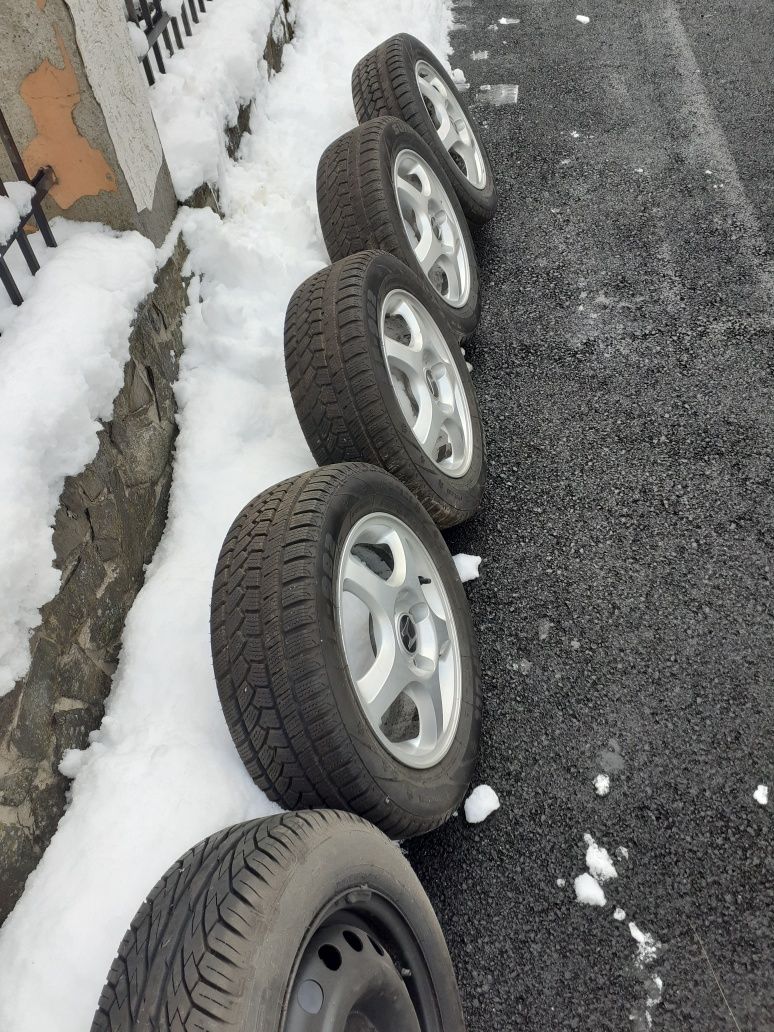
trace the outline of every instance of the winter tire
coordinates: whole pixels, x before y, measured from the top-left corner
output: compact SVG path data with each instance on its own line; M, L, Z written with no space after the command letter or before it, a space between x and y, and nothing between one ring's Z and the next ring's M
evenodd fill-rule
M358 459L384 467L413 492L440 526L451 526L472 517L480 503L485 481L483 434L472 383L463 355L444 323L427 288L402 262L385 252L365 252L346 258L312 276L297 289L290 302L285 320L285 360L292 398L307 442L319 465Z
M395 479L372 465L350 463L318 469L276 485L249 503L234 522L223 544L214 580L211 621L214 670L226 721L248 772L269 797L289 809L324 806L355 811L398 839L435 829L458 806L472 775L478 747L481 708L477 653L464 589L440 533L418 501Z
M458 989L443 935L425 893L398 847L365 822L349 814L324 810L275 816L234 826L210 836L179 859L154 887L132 921L107 977L91 1032L259 1032L345 1032L359 1028L381 1032L464 1032Z
M358 122L388 115L402 118L424 139L447 174L469 221L479 226L493 217L497 204L497 194L490 161L479 128L450 76L432 52L419 40L408 34L398 34L386 40L358 62L352 73L352 94Z
M479 278L472 241L465 216L450 182L430 148L415 131L398 118L386 117L364 123L333 142L320 157L317 174L317 201L323 236L332 262L363 250L382 249L397 257L432 286L455 333L465 338L474 331L479 315Z

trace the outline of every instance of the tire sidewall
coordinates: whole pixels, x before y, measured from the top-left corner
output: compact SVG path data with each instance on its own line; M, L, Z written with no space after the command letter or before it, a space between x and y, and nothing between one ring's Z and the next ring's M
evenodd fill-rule
M396 259L386 254L378 254L370 260L364 272L365 340L373 374L388 416L417 474L445 505L452 506L466 517L473 514L481 499L485 478L485 451L483 431L474 387L461 350L444 319L444 314L421 280ZM381 340L381 314L385 299L394 290L404 290L415 297L436 323L446 342L460 380L470 413L473 454L470 467L462 477L451 477L436 467L425 453L408 425L395 393Z
M466 217L455 191L441 163L423 138L409 126L396 118L390 118L380 138L380 166L385 200L393 226L400 253L398 257L426 284L428 292L432 291L448 322L460 338L465 339L473 333L480 318L480 284L477 260L472 238ZM399 208L394 187L394 168L396 155L403 149L414 151L428 163L437 176L446 193L455 214L469 259L470 271L470 289L465 304L457 307L448 303L433 289L416 258L405 231L402 214Z
M421 134L434 153L437 161L441 162L457 193L463 200L463 206L471 219L478 223L488 220L494 212L497 202L496 186L490 160L478 123L471 113L452 78L433 53L416 38L409 35L402 35L401 41L406 64L408 86L420 117L425 125L427 135ZM427 110L416 80L416 66L419 60L429 64L444 82L459 104L474 134L483 158L486 176L485 187L477 190L451 159L440 140Z
M317 573L320 595L318 609L322 656L338 712L360 762L389 800L406 813L421 820L442 820L461 800L473 774L480 734L481 708L477 652L467 598L448 549L428 514L406 489L381 471L364 469L350 477L345 490L337 492L331 500L323 523ZM418 536L437 567L453 613L459 644L461 671L461 695L459 719L454 739L446 755L433 767L421 769L409 767L390 754L373 731L363 711L346 662L336 603L336 590L343 545L352 527L364 516L374 512L386 512L405 522Z

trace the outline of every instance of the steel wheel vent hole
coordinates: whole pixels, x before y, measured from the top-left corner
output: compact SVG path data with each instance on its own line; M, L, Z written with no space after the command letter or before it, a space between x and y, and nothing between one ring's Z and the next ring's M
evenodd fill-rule
M420 730L419 714L415 703L403 692L391 705L383 715L380 725L380 730L393 745L415 740L419 736Z
M385 956L385 952L381 945L372 937L369 934L368 938L375 951L381 956Z
M326 943L318 948L318 956L325 966L331 971L336 971L341 967L342 961L342 957L340 951L332 944Z
M345 929L343 932L343 936L345 940L352 949L357 952L361 952L363 949L363 945L362 941L358 935L352 931Z

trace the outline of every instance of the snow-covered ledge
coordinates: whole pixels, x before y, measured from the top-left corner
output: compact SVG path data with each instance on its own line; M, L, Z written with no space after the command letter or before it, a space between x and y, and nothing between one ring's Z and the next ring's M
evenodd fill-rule
M67 780L58 770L65 749L86 747L90 732L99 726L118 657L125 618L143 582L144 568L153 555L165 524L172 473L176 409L173 389L183 348L180 324L188 300L182 271L188 252L180 240L157 274L153 291L140 305L132 329L122 387L115 400L112 418L102 425L96 457L78 475L67 477L55 517L53 543L60 580L57 594L41 608L41 620L30 641L32 661L27 672L7 694L0 694L0 924L12 909L30 873L52 837L65 806ZM283 45L293 36L288 0L277 0L262 56L271 72L279 69ZM227 117L232 126L226 130L224 148L233 156L248 124L250 103L240 101ZM215 202L211 188L196 189L187 203L207 206ZM214 23L216 8L208 16Z

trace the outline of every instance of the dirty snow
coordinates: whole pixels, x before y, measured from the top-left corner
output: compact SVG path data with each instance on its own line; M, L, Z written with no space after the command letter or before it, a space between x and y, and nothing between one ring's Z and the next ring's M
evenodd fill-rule
M30 184L20 181L9 181L4 184L9 196L0 196L0 246L4 245L12 237L16 230L21 216L29 211L31 201L36 191Z
M52 524L66 476L76 474L97 454L100 419L110 419L114 399L123 382L123 368L129 353L129 333L136 306L152 288L157 258L152 244L137 232L119 234L94 224L79 224L56 219L52 227L59 246L48 250L37 233L30 238L42 267L32 278L17 247L12 248L6 257L26 302L16 309L0 289L0 539L5 543L0 554L0 696L6 694L29 667L29 632L40 623L39 609L59 590L60 574L53 566Z
M211 84L220 98L210 108L204 96L181 108L179 132L172 124L172 109L162 111L168 145L192 135L192 149L176 168L181 193L203 173L218 180L224 223L212 211L182 212L179 225L191 250L190 306L184 321L185 352L176 389L180 424L168 525L126 624L121 657L104 720L87 751L68 753L63 766L72 781L72 801L25 893L0 933L0 1028L5 1032L80 1032L89 1026L106 974L125 930L146 893L171 862L200 838L225 825L269 812L272 807L246 774L223 721L211 669L208 617L211 582L218 551L229 524L244 503L267 486L314 464L296 421L285 378L282 345L285 305L299 282L328 263L316 213L315 176L318 156L331 140L356 124L350 94L350 69L362 55L391 33L409 30L442 55L448 51L449 14L442 0L386 0L375 6L355 0L298 0L296 41L285 51L285 69L268 83L248 65L263 46L256 22L270 7L261 0L232 0L210 7L200 34L223 13L234 20L235 36L227 64L235 79L230 101L251 90L260 93L239 165L224 160L221 131L212 114L232 110L217 80ZM145 245L122 255L121 278L110 294L110 310L92 283L110 278L113 252L103 239L107 268L78 278L88 282L89 327L114 320L114 351L124 348L129 310L122 292L129 282L139 297L147 288L156 256ZM111 354L88 378L112 401L120 362ZM206 47L188 48L169 63L185 61L193 82L195 61L207 62ZM83 342L71 336L63 352L80 354ZM47 500L56 501L57 491L47 480ZM67 362L61 375L68 381L74 365ZM89 408L90 430L99 404ZM74 289L67 305L80 305Z
M484 820L493 812L500 807L500 801L494 790L488 785L480 785L473 789L464 804L465 819L470 823L478 823Z
M577 900L581 903L588 905L599 906L606 906L606 898L603 890L597 881L588 873L583 873L575 878L574 884Z
M589 871L596 880L603 882L617 878L617 871L606 849L598 845L590 834L586 833L583 838L587 845L586 858L586 864Z
M600 773L595 777L594 782L595 791L598 796L605 796L609 793L610 787L610 778L608 774Z
M756 802L763 806L767 805L768 801L768 786L764 784L759 784L753 794L753 796Z
M481 557L463 553L459 553L453 556L454 563L461 580L463 583L479 578L479 569L481 561Z

